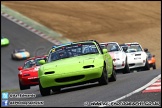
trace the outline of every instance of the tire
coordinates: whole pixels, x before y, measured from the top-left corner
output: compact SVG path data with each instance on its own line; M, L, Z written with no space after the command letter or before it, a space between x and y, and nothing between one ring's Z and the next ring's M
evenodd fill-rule
M108 77L106 67L106 65L104 65L103 68L102 75L99 79L99 81L98 81L100 85L107 85L109 81L108 82Z
M146 60L146 64L145 62L144 70L150 70L150 66L147 59Z
M153 67L153 69L156 69L156 64L154 64Z
M114 68L113 68L111 77L109 79L110 82L115 81L116 81L117 77L116 79L116 72Z
M20 90L23 90L30 89L30 86L25 86L21 84L20 80L19 79L19 84Z
M15 59L11 53L11 57L13 61Z
M127 63L127 59L125 63L127 64L125 64L125 68L121 71L123 71L123 74L128 73L130 73L130 71L129 67Z
M57 87L53 87L52 90L54 92L60 92L61 90L61 88Z
M45 96L50 95L50 89L48 88L43 88L40 83L39 81L39 89L42 96Z

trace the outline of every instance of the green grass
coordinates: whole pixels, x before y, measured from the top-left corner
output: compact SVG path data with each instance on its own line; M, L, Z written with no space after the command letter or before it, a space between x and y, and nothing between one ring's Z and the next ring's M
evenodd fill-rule
M8 90L1 90L1 94L3 92L12 92L20 90L18 89L8 89L10 90L6 89Z

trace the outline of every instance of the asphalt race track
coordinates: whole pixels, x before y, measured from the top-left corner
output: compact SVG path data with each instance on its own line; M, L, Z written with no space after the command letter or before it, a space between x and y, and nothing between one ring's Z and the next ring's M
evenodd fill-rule
M99 86L98 83L94 83L76 86L67 88L63 88L60 93L52 93L51 95L43 97L40 94L38 86L31 87L31 89L21 91L11 92L17 94L21 93L28 94L34 94L37 96L34 98L11 98L8 100L21 101L43 101L45 105L41 105L43 106L50 107L48 106L57 107L70 107L74 106L76 107L80 107L84 106L85 102L102 101L106 102L107 101L112 101L125 95L145 85L146 84L161 73L161 69L158 69L154 70L137 72L133 72L128 74L117 73L117 81L115 82L109 82L109 84L104 86ZM16 24L6 19L1 16L1 31L3 35L10 39L10 45L5 47L1 47L1 90L17 88L19 88L18 82L18 78L17 76L18 72L17 67L23 65L23 61L15 61L11 60L11 53L13 49L18 48L26 48L33 56L36 55L41 55L47 53L49 49L53 46L53 44L47 41L36 35ZM30 104L29 107L31 107Z
M23 94L33 94L37 96L33 98L9 98L10 101L43 101L44 103L43 105L39 105L41 108L41 106L50 107L84 107L85 102L88 103L86 102L100 101L105 102L109 101L109 102L121 97L143 86L159 74L161 70L157 70L155 71L148 71L138 72L126 74L117 74L117 81L115 82L109 82L109 84L104 86L99 86L98 83L94 83L76 86L67 88L63 88L60 93L51 93L51 95L42 97L40 94L38 85L33 87L33 88L26 90L22 91L18 91L10 93L11 94L18 94L16 95ZM140 91L138 94L138 97L134 98L135 99L134 101L138 100L140 96L143 96L142 100L146 102L148 97L150 100L155 101L160 101L160 97L159 92L158 96L153 96L157 98L154 100L151 99L154 99L147 96L150 94L145 94L145 96L142 95ZM26 106L24 105L17 105L20 106ZM30 107L31 105L27 106ZM32 105L35 106L36 108L36 105ZM11 105L14 106L16 105Z
M5 47L1 47L1 84L1 89L3 90L8 89L12 89L19 88L18 81L18 75L17 77L18 71L18 66L22 66L24 62L24 60L22 61L13 61L11 58L11 54L14 49L19 48L24 48L30 52L31 56L47 54L48 50L54 45L52 43L44 39L29 31L16 24L1 16L1 35L3 35L7 37L10 41L10 45Z

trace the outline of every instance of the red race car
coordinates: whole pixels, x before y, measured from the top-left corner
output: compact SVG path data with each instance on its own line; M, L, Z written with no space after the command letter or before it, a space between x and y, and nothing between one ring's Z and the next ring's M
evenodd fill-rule
M38 80L38 70L40 66L40 63L39 65L38 61L43 59L46 60L47 60L47 56L46 55L44 56L39 56L30 58L26 60L23 67L22 66L18 67L19 72L18 74L19 84L20 90L30 89L30 86L38 85L39 81Z

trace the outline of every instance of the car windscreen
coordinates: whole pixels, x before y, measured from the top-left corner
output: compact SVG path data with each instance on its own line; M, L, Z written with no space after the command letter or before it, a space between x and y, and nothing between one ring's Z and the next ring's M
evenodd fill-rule
M23 66L24 69L29 68L30 68L35 65L35 64L34 60L29 60L24 63L24 68Z
M99 52L95 44L93 43L78 43L74 44L74 43L69 45L58 47L60 48L54 48L49 55L47 63L48 62L55 61L61 59L68 58L72 57L85 55L88 54L99 54Z
M46 60L43 58L34 58L36 59L29 60L24 63L24 70L26 68L30 68L34 66L40 66L42 64L39 64L40 59L41 60Z
M142 49L139 44L126 44L128 45L128 49L127 49L126 53L137 52L143 51L142 50Z
M152 57L151 53L149 52L146 53L148 56L149 61Z
M120 51L120 49L116 43L108 43L106 49L107 47L108 52Z
M16 53L23 52L27 51L25 49L21 49L19 50L15 50Z
M100 45L102 49L106 48L106 44L100 44Z

